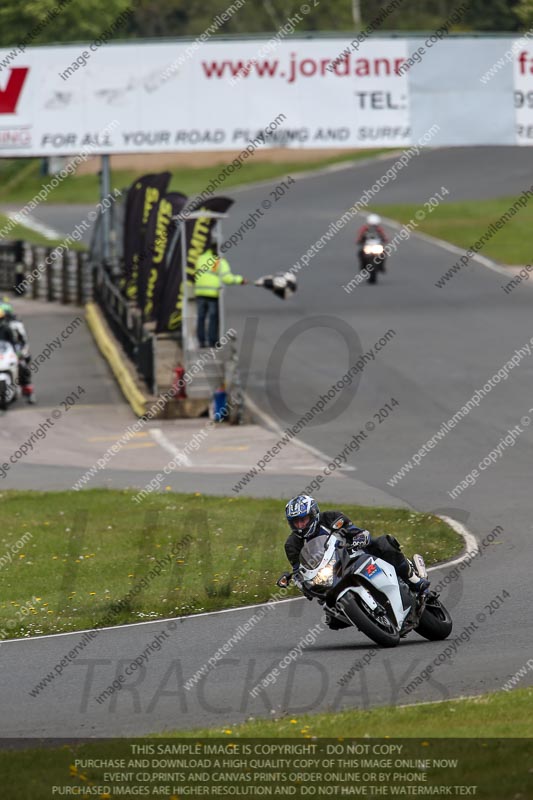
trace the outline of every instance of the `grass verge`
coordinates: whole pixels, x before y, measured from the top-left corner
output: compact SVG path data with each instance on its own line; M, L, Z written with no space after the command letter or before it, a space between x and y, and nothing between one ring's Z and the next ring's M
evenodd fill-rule
M191 731L176 731L171 734L165 733L160 736L245 738L272 737L279 738L300 737L309 738L316 737L337 738L341 731L343 737L419 738L441 736L448 738L527 738L532 736L531 721L533 717L533 688L526 688L481 695L477 697L433 703L415 704L401 707L387 706L363 710L355 709L334 713L288 716L277 720L259 719L239 725Z
M284 517L284 504L278 500L215 497L166 493L146 498L140 507L131 500L135 492L102 489L77 492L44 493L11 491L0 494L1 533L0 636L9 638L93 628L105 621L106 625L189 614L268 601L274 591L276 578L287 566L283 545L288 531ZM449 558L460 550L464 541L437 517L399 509L346 506L343 510L356 522L378 536L388 531L398 537L406 553L421 552L430 564ZM126 597L128 603L115 614L113 607Z
M445 240L467 250L484 234L488 232L489 225L496 222L516 201L516 197L503 197L497 199L442 203L418 223L417 230ZM480 254L506 264L523 265L533 260L533 247L531 243L531 211L527 207L518 211L480 250ZM403 224L415 219L416 212L425 208L419 204L395 205L378 205L374 210Z
M421 706L354 711L249 724L232 729L185 732L157 737L99 741L81 744L66 741L61 747L49 747L30 740L22 751L20 739L10 751L0 751L0 780L18 800L47 800L51 797L65 795L98 796L105 800L117 797L178 800L190 796L266 797L285 794L291 797L428 795L436 797L474 795L480 800L525 800L533 795L533 776L531 766L531 717L533 701L533 688ZM114 765L100 763L98 759L115 759ZM308 748L291 753L291 747ZM435 739L435 733L447 736Z
M300 172L319 169L329 165L371 158L387 151L386 149L352 151L320 160L274 163L249 160L244 162L241 167L226 178L214 194L224 194L233 187L254 182L282 177ZM49 203L85 204L95 204L99 198L99 177L95 175L68 176L49 194ZM39 174L39 161L35 159L33 165L27 166L11 179L5 188L0 188L0 202L17 202L24 204L31 200L50 179ZM181 191L189 196L201 193L228 163L221 157L220 163L209 167L197 168L187 168L171 167L173 175L169 190ZM113 170L111 178L111 191L115 188L122 189L129 187L134 180L144 173L143 171L125 171Z
M54 247L60 244L62 240L58 239L54 240L46 238L40 233L18 223L11 227L11 219L0 213L0 230L8 229L8 235L4 238L11 241L18 240L23 240L31 244L37 245L41 245L49 247ZM77 250L87 249L83 243L73 242L69 246L70 249Z

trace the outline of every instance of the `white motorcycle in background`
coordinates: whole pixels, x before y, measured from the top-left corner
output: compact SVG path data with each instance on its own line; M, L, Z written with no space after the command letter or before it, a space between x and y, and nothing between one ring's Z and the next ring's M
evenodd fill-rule
M376 558L355 547L342 546L335 533L325 534L309 540L301 550L299 571L292 576L307 596L311 595L318 600L334 623L333 628L344 628L355 627L377 644L386 647L397 646L401 638L413 630L428 640L441 640L446 638L452 630L452 621L448 612L440 602L436 593L432 591L419 595L398 577L393 566L380 558ZM412 563L417 576L425 578L427 574L422 556L414 555Z
M6 411L10 403L14 402L20 395L20 388L18 379L19 369L19 360L16 352L11 343L4 341L0 341L0 410Z

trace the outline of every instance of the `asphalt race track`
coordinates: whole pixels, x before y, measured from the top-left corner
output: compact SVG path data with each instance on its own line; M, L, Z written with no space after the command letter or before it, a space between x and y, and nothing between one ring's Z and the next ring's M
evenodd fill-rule
M445 513L464 523L480 541L499 525L503 529L442 596L453 613L456 637L465 632L457 650L410 692L404 688L447 647L411 635L395 651L379 650L358 634L319 630L297 661L280 670L280 678L254 699L249 693L320 621L319 607L304 600L281 603L228 652L223 662L190 690L183 686L255 611L248 609L175 621L145 623L101 632L78 660L34 697L28 694L83 634L2 643L2 736L130 735L202 725L222 726L255 716L444 699L497 689L531 657L532 625L528 604L532 563L531 462L533 399L532 292L527 282L506 295L501 287L505 276L473 262L438 289L435 284L460 256L414 235L402 244L378 286L360 284L349 294L341 288L354 277L354 224L346 227L299 272L299 292L287 303L251 286L227 292L227 320L241 333L246 390L266 415L282 428L300 417L367 352L360 378L327 405L319 424L306 426L300 439L333 458L356 433L366 431L359 450L348 457L349 470L334 474L316 493L318 500L406 504L417 510ZM72 421L39 457L19 466L4 482L5 488L70 488L78 470L95 462L97 432L109 436L132 420L87 334L83 329L64 344L68 359L51 358L38 374L39 407L9 411L9 447L76 384L81 369L91 394L73 412ZM224 232L229 236L267 199L273 204L227 255L234 269L250 278L291 266L395 159L295 180L286 195L275 202L269 193L278 183L240 190ZM530 156L526 148L483 148L436 151L416 158L376 200L423 203L446 185L449 200L518 194L530 185ZM412 455L522 348L517 362L468 415L393 486L391 480ZM289 465L260 475L244 493L280 497L280 524L284 524L282 499L302 489L320 459L309 454L310 461L292 473ZM206 464L172 480L174 488L228 494L241 473ZM156 448L143 451L143 470L125 462L101 474L91 485L142 486L163 456ZM100 705L94 698L164 629L168 635L162 648L122 691ZM54 316L33 314L28 321L35 352L38 336L54 337L75 315L72 309L54 309ZM476 467L478 481L450 498L453 488ZM499 446L494 462L480 470L478 464ZM491 601L505 590L509 595L495 611ZM250 348L250 318L256 317L258 327ZM379 411L394 398L397 402L387 416ZM344 687L337 682L352 667L352 676ZM435 584L453 568L432 573ZM355 663L365 657L371 666L363 669ZM53 215L43 221L62 229ZM501 443L513 428L512 445ZM531 671L521 685L531 684Z

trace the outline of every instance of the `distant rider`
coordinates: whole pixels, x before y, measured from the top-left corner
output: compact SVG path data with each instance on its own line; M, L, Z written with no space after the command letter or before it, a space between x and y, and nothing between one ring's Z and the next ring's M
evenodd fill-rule
M13 347L18 357L19 373L18 379L24 396L29 404L35 404L35 399L34 389L31 381L31 371L29 367L31 360L28 347L28 337L23 323L17 319L12 307L4 298L0 304L0 340L8 341Z
M370 555L385 560L395 568L397 575L415 591L420 594L426 591L430 584L428 580L418 577L415 573L412 565L403 554L398 540L394 536L387 534L374 539L367 530L357 527L342 511L329 511L321 512L315 499L307 495L299 495L288 502L285 510L286 516L291 532L285 543L285 551L294 573L299 569L299 555L306 541L318 535L331 533L335 522L335 533L344 539L344 545L354 545ZM303 590L296 574L295 583ZM326 621L329 626L331 620L327 614ZM285 573L287 579L291 573Z
M367 216L366 223L359 229L356 241L356 243L361 251L365 243L368 239L377 238L384 244L388 241L385 233L381 225L381 219L379 215L371 213Z
M0 307L0 341L8 341L14 348L17 340L14 333L11 327L10 321L3 307Z

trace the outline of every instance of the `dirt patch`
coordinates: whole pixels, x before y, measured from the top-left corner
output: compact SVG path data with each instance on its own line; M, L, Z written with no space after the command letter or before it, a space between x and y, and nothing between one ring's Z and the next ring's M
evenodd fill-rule
M179 167L198 168L230 163L242 150L236 150L199 152L193 151L169 153L133 154L123 154L111 155L110 161L112 170L130 170L148 173L154 171L160 171ZM266 150L257 150L254 155L254 161L259 162L279 163L314 162L345 154L348 161L358 150L334 149L302 149L277 148ZM101 169L100 157L92 157L78 167L77 174L95 174Z

